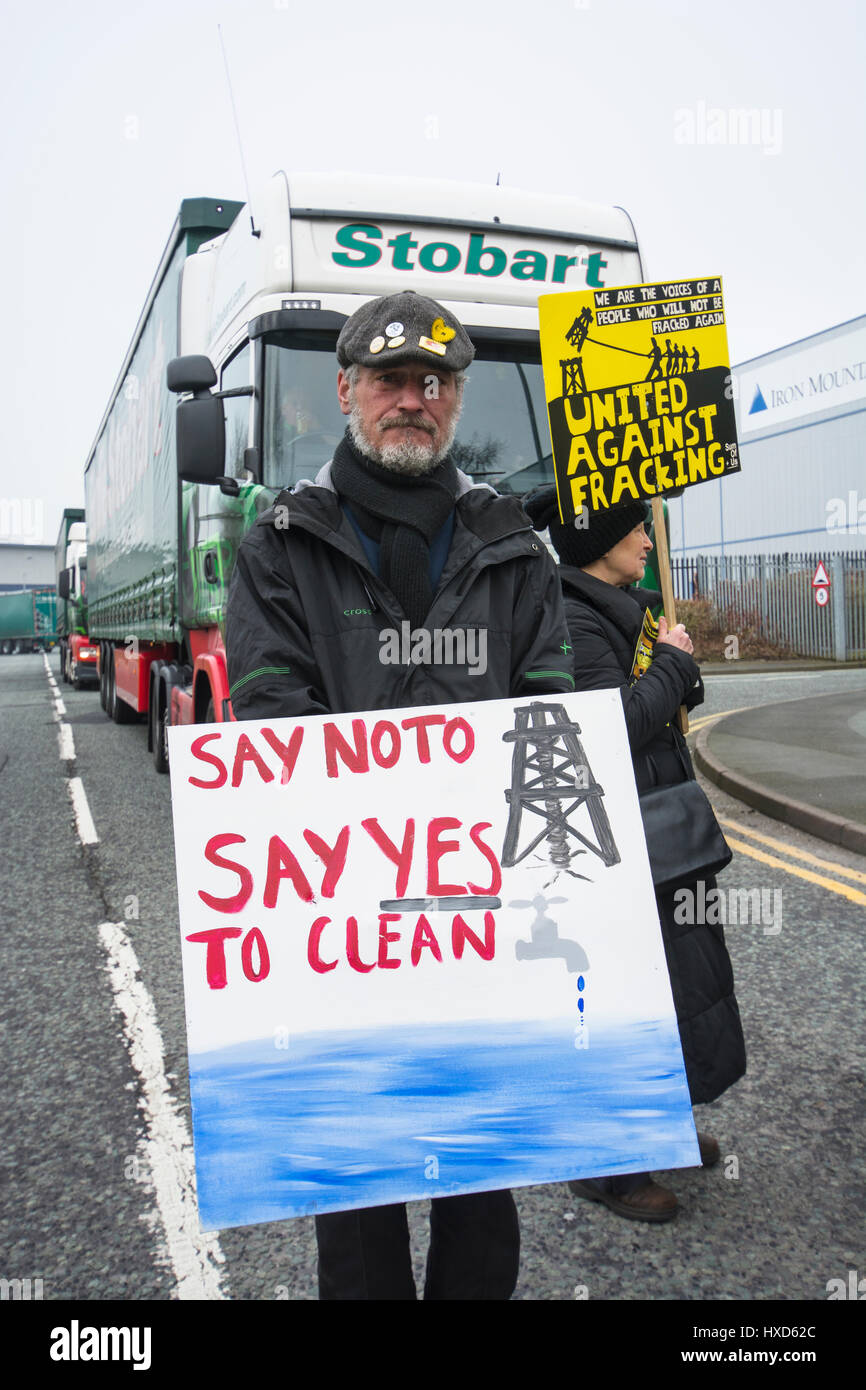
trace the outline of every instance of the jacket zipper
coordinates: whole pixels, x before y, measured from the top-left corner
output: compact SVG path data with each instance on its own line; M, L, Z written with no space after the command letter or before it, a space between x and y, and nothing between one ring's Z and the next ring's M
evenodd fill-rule
M370 567L365 556L360 558L351 555L340 546L336 546L325 536L320 535L318 531L304 527L312 535L326 544L331 545L355 565L359 573L360 581L373 607L373 611L382 613L398 627L401 620L394 613L390 612L384 598L384 594L380 595L381 601L377 603L364 576L368 576L375 581L381 582ZM462 594L459 590L459 586L467 571L486 549L497 542L523 533L523 527L496 537L495 541L487 542L471 554L457 572L451 576L446 587L434 596L428 619L445 597L453 590L454 602L450 610L452 614ZM478 564L478 572L498 562L492 559ZM298 522L303 528L303 518L298 518ZM418 668L411 667L412 672ZM382 589L387 591L383 583ZM402 620L406 620L405 614Z

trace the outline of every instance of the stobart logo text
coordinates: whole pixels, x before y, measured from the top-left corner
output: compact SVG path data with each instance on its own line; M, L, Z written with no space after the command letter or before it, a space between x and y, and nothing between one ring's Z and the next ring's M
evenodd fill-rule
M514 251L509 266L509 254L501 247L485 240L485 232L471 232L467 246L462 247L450 241L433 240L422 243L410 230L391 237L386 243L391 252L391 268L410 272L417 269L435 273L449 273L461 270L464 275L495 278L508 273L513 279L564 283L569 267L585 267L585 285L599 289L606 284L600 273L608 264L600 252L592 252L577 246L573 255L555 254L551 256L537 249L525 248ZM336 233L336 243L345 250L332 252L332 260L340 266L361 269L376 265L386 253L378 243L384 239L385 232L375 223L358 222L342 226Z

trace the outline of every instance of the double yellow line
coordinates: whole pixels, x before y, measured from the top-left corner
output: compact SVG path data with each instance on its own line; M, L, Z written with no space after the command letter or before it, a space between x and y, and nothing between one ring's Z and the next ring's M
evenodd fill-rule
M719 816L719 821L726 833L727 840L731 848L770 867L781 869L787 873L824 888L854 903L866 906L866 892L828 875L802 866L810 864L866 886L866 873L843 866L787 844L773 837L758 832L738 821ZM767 846L799 862L789 863L756 847L752 842ZM748 837L748 841L738 838L738 835Z
M689 719L689 733L698 732L701 728L714 721L755 707L739 707L739 708L721 711L717 713L706 715L694 720Z
M855 903L866 906L866 892L838 879L847 879L866 888L866 873L839 864L790 845L778 839L758 832L739 821L719 815L718 820L727 833L726 837L731 848L770 867L780 869L789 874L826 889ZM690 723L690 732L696 732L704 726L730 714L741 712L750 706L705 716ZM755 846L767 846L795 861L790 863ZM829 871L832 876L827 873L815 872L815 869ZM803 865L815 866L811 870Z

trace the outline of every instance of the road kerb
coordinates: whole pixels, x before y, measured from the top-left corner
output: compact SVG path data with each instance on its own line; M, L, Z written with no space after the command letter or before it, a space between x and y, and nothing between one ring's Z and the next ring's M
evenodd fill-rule
M694 747L694 759L697 766L715 785L770 817L804 830L813 835L844 848L866 855L866 825L814 807L806 803L785 797L725 766L709 749L709 736L724 725L724 718L698 731Z

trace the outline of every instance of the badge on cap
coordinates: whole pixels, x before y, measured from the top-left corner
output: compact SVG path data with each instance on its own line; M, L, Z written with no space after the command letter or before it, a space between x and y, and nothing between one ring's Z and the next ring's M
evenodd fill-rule
M369 352L372 354L378 354L385 346L385 338L379 334L369 343Z
M392 338L388 341L387 346L390 349L394 349L403 345L406 341L405 335L400 335Z
M389 338L401 335L404 331L404 325L401 323L396 321L389 324L385 329L385 335Z
M419 346L433 353L445 356L447 349L444 343L437 342L425 336L419 336Z
M456 330L446 325L443 319L440 317L434 320L431 329L431 335L433 339L439 343L445 344L452 340L455 336Z

